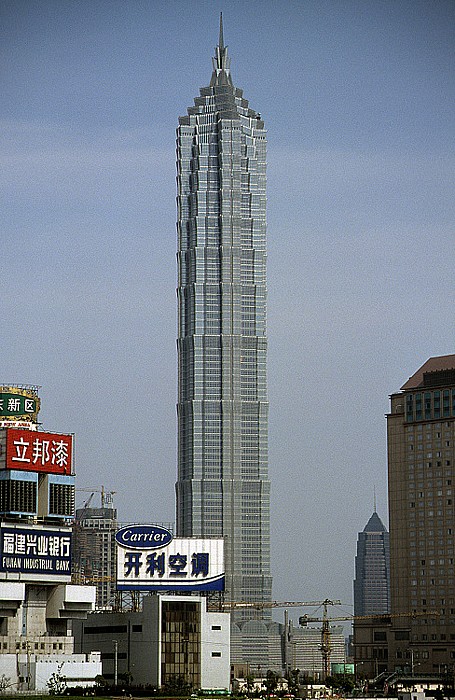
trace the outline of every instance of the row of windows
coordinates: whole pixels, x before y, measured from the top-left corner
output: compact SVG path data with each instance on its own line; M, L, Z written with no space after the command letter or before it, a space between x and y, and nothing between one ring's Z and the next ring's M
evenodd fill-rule
M434 517L435 515L440 517L444 515L453 515L452 511L445 511L441 508L435 511L433 509L433 501L428 499L417 504L417 508L422 509L427 508L426 517ZM452 497L445 500L445 505L452 506ZM416 501L410 501L410 508L416 508ZM444 506L442 499L438 499L438 506ZM452 534L451 532L447 534ZM430 510L427 509L430 508Z
M423 566L429 565L431 566L448 564L453 565L454 561L453 556L447 559L441 558L437 560L435 559L428 559L430 560L423 559L419 561L421 562L416 562L416 560L411 560L411 566L416 566L417 564Z
M434 449L430 449L431 450L426 453L425 457L431 459L433 456L437 457L442 457L442 452L437 450L436 450L434 456L433 454ZM446 440L443 445L446 449L451 446L451 440ZM416 446L412 443L408 445L408 451L413 452ZM424 449L423 444L418 443L416 447L417 447L417 451L423 451ZM435 447L442 447L441 441L436 441ZM445 450L445 454L451 454L451 451ZM427 451L432 445L427 445L426 447Z
M43 650L51 646L49 643L40 643L36 642L32 645L27 642L15 642L15 648L25 650L31 648L35 650ZM62 650L64 647L63 643L52 642L52 650ZM3 642L3 649L8 649L8 642Z
M419 641L419 637L421 641L447 641L448 637L451 640L455 640L455 634L448 635L444 633L438 634L440 635L434 634L429 635L425 633L419 636L420 635L413 635L413 641ZM414 659L419 658L419 652L415 650L414 655ZM438 652L442 651L441 649L433 650Z
M428 586L444 586L446 582L446 578L435 579L437 578L431 578L427 579L411 579L411 586L416 587L416 586L424 588ZM447 581L448 585L454 585L454 578L448 578Z
M446 389L442 391L436 391L412 394L406 395L406 420L409 422L424 420L430 420L455 416L455 389L451 390Z

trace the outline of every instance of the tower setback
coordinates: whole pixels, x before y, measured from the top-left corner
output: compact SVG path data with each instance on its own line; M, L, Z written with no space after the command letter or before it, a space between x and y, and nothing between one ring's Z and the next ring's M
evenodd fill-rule
M176 486L177 536L223 536L225 540L226 600L259 602L271 600L270 549L270 483L268 477L268 413L266 360L267 348L266 325L266 134L261 116L250 107L241 89L234 87L220 19L220 33L209 86L201 89L187 115L180 118L177 131L178 283L178 473ZM250 612L236 612L236 620L248 619Z

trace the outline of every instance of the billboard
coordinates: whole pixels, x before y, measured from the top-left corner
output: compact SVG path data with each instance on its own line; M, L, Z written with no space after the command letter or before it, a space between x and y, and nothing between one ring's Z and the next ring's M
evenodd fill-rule
M40 400L36 392L36 388L31 388L15 386L0 386L0 419L6 421L13 422L25 420L36 423L40 405Z
M24 429L4 428L0 430L0 469L12 469L17 470L72 475L72 435L56 433L50 433Z
M71 573L71 532L70 528L32 527L23 527L19 525L2 525L0 527L0 578L14 578L3 574L15 574L14 579L25 580L47 580L63 576L65 581L70 581Z
M224 590L225 577L224 570L224 542L222 538L214 539L190 538L174 538L168 530L160 526L152 525L131 525L123 528L116 533L117 549L117 589L122 590L175 591L200 591L205 590L220 591Z

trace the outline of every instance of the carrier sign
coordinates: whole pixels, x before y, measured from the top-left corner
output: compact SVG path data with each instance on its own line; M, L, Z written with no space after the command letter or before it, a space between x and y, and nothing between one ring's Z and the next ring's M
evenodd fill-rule
M165 528L158 526L140 525L142 526L133 526L125 527L117 532L115 536L116 540L121 547L144 550L149 549L155 549L160 548L170 543L172 539L172 534Z
M224 539L176 538L165 528L153 525L133 525L122 529L116 533L117 549L117 590L178 591L224 590L225 581L224 564Z

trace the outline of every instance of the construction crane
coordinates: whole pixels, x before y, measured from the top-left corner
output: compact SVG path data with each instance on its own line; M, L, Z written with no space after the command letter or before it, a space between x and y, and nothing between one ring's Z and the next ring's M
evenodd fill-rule
M306 615L299 617L299 625L303 627L312 622L322 623L321 636L321 646L320 648L322 656L324 673L325 677L330 674L331 638L330 622L343 621L370 620L384 621L386 619L394 617L412 617L424 615L428 617L440 614L436 611L433 613L423 612L403 613L371 615L331 617L329 618L327 614L327 607L324 603L324 610L322 618L312 617Z
M224 610L249 609L258 609L304 607L323 607L323 617L311 617L307 615L299 617L299 625L303 627L312 622L317 623L322 623L321 632L321 644L320 649L322 657L324 677L330 676L330 661L332 649L330 624L333 622L348 621L354 622L357 620L367 619L381 621L393 617L405 617L426 616L431 617L440 614L436 611L432 612L423 612L403 613L357 616L356 615L328 617L328 606L333 605L341 605L341 601L326 599L323 601L289 601L281 602L277 601L249 602L244 601L240 602L232 601L221 602L221 606Z
M88 509L93 498L96 492L101 494L101 507L112 507L113 497L116 493L115 491L105 491L105 487L101 485L101 488L97 487L92 487L76 488L76 492L86 492L91 494L83 505L82 509L84 510Z
M287 601L283 602L275 601L263 601L259 602L243 601L222 601L221 606L224 610L239 609L245 608L261 610L260 609L276 608L299 607L318 607L332 605L341 605L341 601L337 600L331 600L327 599L323 601Z
M331 641L330 622L333 618L328 618L328 606L337 605L341 605L341 600L332 600L328 598L322 601L289 601L283 602L275 601L253 602L248 601L242 602L230 601L222 602L221 607L225 610L248 609L255 609L259 610L272 608L309 607L323 607L321 642L320 650L322 655L324 672L325 676L329 675L330 671ZM307 618L312 621L316 621L317 618Z
M434 617L441 614L436 610L422 612L422 611L395 613L372 614L368 615L352 615L340 617L330 617L328 621L350 621L354 622L357 620L370 620L383 621L384 619L400 617L411 617L411 618L419 616ZM323 621L322 618L312 617L306 615L299 617L299 626L305 626L309 623L313 622L318 623Z

